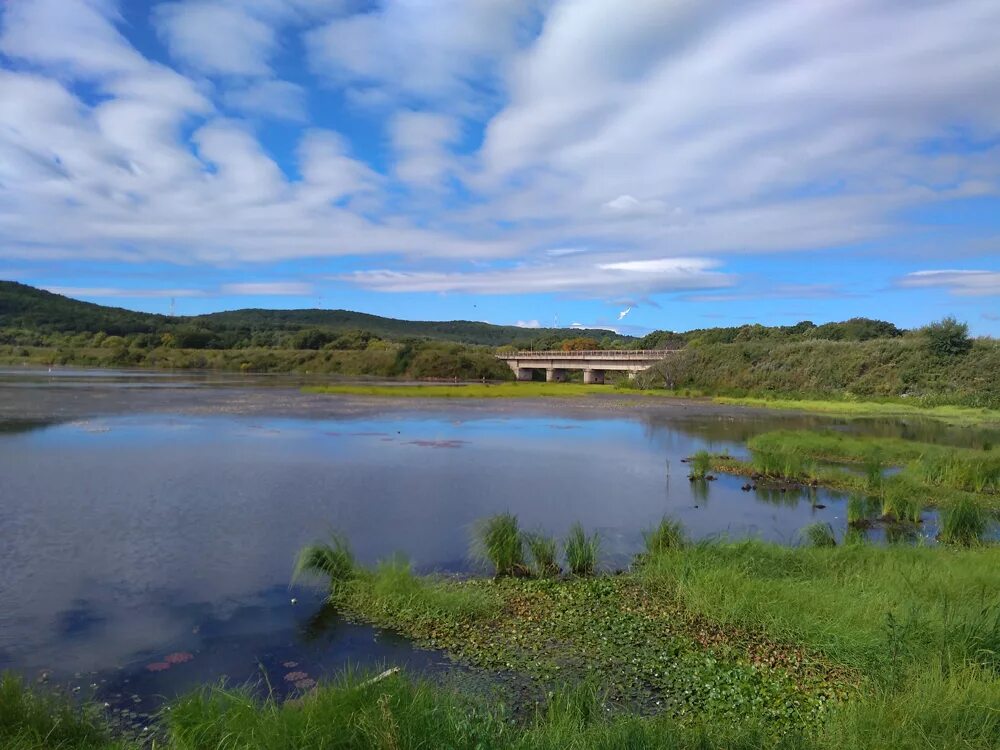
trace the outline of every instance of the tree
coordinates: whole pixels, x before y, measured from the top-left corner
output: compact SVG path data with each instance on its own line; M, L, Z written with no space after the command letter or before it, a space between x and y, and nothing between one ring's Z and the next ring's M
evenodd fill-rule
M584 337L576 337L578 338L566 339L561 343L560 348L563 351L582 351L597 350L600 346L598 341L592 338Z
M961 355L969 351L972 346L972 341L968 334L968 324L957 321L953 316L948 316L937 322L928 325L920 330L928 349L938 357L952 357Z

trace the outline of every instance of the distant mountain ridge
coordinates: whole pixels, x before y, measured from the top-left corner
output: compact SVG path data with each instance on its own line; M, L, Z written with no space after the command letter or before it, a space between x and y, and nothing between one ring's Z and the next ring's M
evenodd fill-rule
M493 346L551 338L555 335L564 338L585 336L600 339L610 336L623 340L635 339L604 329L563 328L527 328L497 325L474 321L418 321L404 320L345 310L305 309L289 310L250 308L193 316L173 316L139 312L81 301L13 281L0 281L0 328L19 328L50 333L103 333L120 336L141 333L162 333L178 328L199 328L222 334L235 331L295 331L318 327L334 332L364 330L386 339L421 338L469 344Z

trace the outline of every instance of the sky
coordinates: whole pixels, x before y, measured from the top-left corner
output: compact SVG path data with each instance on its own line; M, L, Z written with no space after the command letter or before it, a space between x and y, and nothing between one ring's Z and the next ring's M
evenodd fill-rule
M140 310L186 314L245 307L343 308L408 319L461 319L530 326L598 326L633 334L758 322L774 325L874 317L912 328L953 313L979 335L1000 335L1000 2L989 0L304 0L0 0L0 279L16 280L82 299Z

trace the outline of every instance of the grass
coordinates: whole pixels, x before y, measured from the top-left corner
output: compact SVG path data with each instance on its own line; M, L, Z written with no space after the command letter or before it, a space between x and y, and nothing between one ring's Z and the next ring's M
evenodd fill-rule
M857 401L748 397L732 397L716 396L713 401L720 404L801 411L850 417L898 417L917 416L940 420L954 424L991 424L1000 423L1000 410L994 409L944 405L932 406L921 406L899 401Z
M508 513L495 515L477 522L473 530L473 542L472 549L474 557L493 566L497 576L521 575L527 571L524 559L524 542L515 515Z
M364 396L383 398L533 398L546 397L569 398L588 396L597 393L614 393L615 389L605 386L568 383L518 382L477 383L446 385L429 384L424 385L337 385L304 387L302 392L319 394Z
M713 461L713 457L708 451L700 450L689 459L690 477L694 479L705 479L712 467Z
M643 536L646 554L651 556L667 550L681 547L686 542L682 522L664 516L655 528L644 532Z
M946 543L970 545L979 543L986 530L988 523L987 514L980 505L970 500L966 499L958 502L945 509L941 514L940 533L940 539Z
M831 525L829 523L815 522L804 527L801 533L803 537L811 547L835 547L837 544L835 535Z
M296 561L292 578L293 582L306 575L324 579L332 589L343 585L355 576L356 568L354 557L346 537L334 531L329 542L318 542L308 545L301 550Z
M588 538L581 524L575 523L570 529L564 545L564 549L568 571L575 576L592 576L596 569L600 547L600 539L596 532Z
M556 539L540 533L533 533L525 536L525 542L531 557L531 571L536 577L543 578L558 576L561 571L557 561L558 544Z

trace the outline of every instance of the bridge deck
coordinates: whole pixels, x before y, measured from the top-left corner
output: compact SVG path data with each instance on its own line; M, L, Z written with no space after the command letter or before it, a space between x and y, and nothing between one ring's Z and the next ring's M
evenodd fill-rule
M549 350L547 351L520 351L513 353L496 355L498 359L527 361L531 360L571 360L575 359L584 360L592 360L596 359L620 361L627 360L654 361L662 359L677 350L594 350L572 351Z

